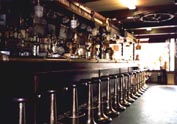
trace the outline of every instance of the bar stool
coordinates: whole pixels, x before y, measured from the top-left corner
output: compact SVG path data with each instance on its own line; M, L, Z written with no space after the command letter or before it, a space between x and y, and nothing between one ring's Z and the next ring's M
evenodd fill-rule
M142 70L141 78L142 80L142 89L141 87L142 92L145 92L147 90L146 81L146 70Z
M85 113L81 112L79 112L78 96L77 87L79 84L79 82L74 82L71 84L72 96L72 103L71 112L69 113L64 113L65 116L69 119L71 119L71 123L74 124L79 124L80 119L79 121L79 119L84 116L85 116ZM65 90L69 90L71 88L69 87L65 87Z
M142 76L141 74L142 80L142 91L145 92L147 90L145 86L145 81L146 81L145 77L146 71L144 70L142 70Z
M103 76L101 77L101 81L102 85L104 83L106 83L106 101L105 114L110 117L113 118L114 118L119 115L119 112L115 110L112 106L111 92L110 85L110 80L109 76Z
M87 107L86 106L87 110L87 115L86 124L97 124L94 118L94 109L95 109L97 108L93 106L93 86L94 82L90 79L81 79L80 82L84 84L84 85L88 87L88 94Z
M138 76L139 84L139 88L138 93L142 95L144 93L143 86L143 82L142 78L143 80L142 75L142 70L139 70Z
M124 111L126 109L126 105L125 107L122 103L121 105L122 102L121 102L123 99L123 89L122 85L123 75L121 74L117 74L117 78L116 83L118 87L117 88L118 92L117 90L118 93L117 98L118 99L117 104L117 109L120 111Z
M26 105L27 99L25 98L14 98L14 100L18 105L18 124L26 124Z
M139 89L140 94L142 94L146 91L143 89L144 84L143 77L143 70L140 70L139 78L140 82L140 91Z
M118 101L118 88L116 80L117 80L117 75L115 74L110 74L109 76L111 84L113 84L114 85L113 92L112 94L112 87L111 90L111 98L112 100L111 99L112 105L112 107L117 111L119 111L117 107Z
M144 89L147 90L148 88L147 82L150 80L150 74L151 76L150 72L147 71L149 70L144 70Z
M126 74L125 72L125 76L127 76L126 80L127 84L127 98L126 98L128 102L132 103L133 101L134 103L135 99L131 98L131 94L132 84L131 86L132 80L131 82L132 73L131 72L127 72Z
M130 85L129 87L130 83L129 76L128 72L125 73L123 73L124 77L124 82L125 86L124 91L124 98L126 103L127 101L127 106L129 104L130 106L132 101L133 102L131 98L129 96Z
M123 97L123 98L120 102L122 105L127 107L131 105L132 104L128 102L126 98L127 98L127 89L128 91L127 86L128 88L127 84L128 85L126 80L125 73L122 73L121 80L121 85L122 89L121 87L122 91L123 95L122 93Z
M119 103L119 99L120 95L119 97L118 86L118 82L119 84L118 79L118 75L116 74L111 74L113 75L109 75L110 79L110 82L114 84L113 93L112 97L113 96L112 100L113 98L112 107L118 112L120 112L126 109L126 107L124 107Z
M142 74L142 70L139 70L138 72L138 76L139 88L138 92L141 96L144 92L143 89L143 85Z
M138 70L134 70L134 77L135 89L134 94L137 98L141 96L142 95L138 93L139 87L139 83L138 74Z
M137 83L136 85L137 81L136 83L136 73L137 72L133 71L131 73L131 83L132 87L131 85L132 89L131 87L131 93L130 97L136 100L137 98L138 100L138 96L134 95L136 94Z
M102 92L103 88L102 90L101 79L98 77L94 77L90 80L92 80L92 82L97 84L98 86L98 105L97 114L95 118L97 118L95 120L99 123L110 123L112 120L112 118L107 116L104 112L103 109L103 98L102 94L103 90Z
M50 98L50 110L49 114L50 112L49 117L50 117L49 120L49 124L63 124L61 122L57 122L57 111L56 98L56 91L54 90L48 90L48 91Z

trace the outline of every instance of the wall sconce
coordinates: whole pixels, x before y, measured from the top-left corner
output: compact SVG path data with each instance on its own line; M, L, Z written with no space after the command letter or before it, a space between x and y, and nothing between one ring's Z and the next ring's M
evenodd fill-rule
M77 19L76 21L74 14L71 21L71 28L74 29L76 28L78 24L77 23Z
M41 16L42 18L43 14L44 9L42 5L41 7L39 0L37 1L37 5L34 7L35 15L40 18Z

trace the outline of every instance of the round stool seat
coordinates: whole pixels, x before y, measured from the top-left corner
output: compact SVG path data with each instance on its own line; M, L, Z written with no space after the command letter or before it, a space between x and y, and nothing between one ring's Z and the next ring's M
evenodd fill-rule
M22 97L18 98L14 98L14 101L18 103L24 103L28 101L26 98L20 98Z

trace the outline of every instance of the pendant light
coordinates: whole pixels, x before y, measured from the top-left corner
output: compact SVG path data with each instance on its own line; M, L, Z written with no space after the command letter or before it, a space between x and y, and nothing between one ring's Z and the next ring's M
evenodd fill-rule
M44 15L43 14L44 9L42 5L41 7L39 0L37 0L37 4L34 8L35 14L35 16L40 18Z
M74 29L77 27L77 19L76 21L74 14L71 21L71 28Z
M139 39L136 46L136 50L141 50L140 40Z

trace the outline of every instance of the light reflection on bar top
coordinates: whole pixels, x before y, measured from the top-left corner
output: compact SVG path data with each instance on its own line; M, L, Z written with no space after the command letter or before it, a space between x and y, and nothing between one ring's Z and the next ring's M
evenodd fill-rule
M10 57L6 55L0 55L0 61L5 61L9 62L7 61L26 62L84 62L99 63L136 63L135 61L131 61L119 60L114 60L98 59L76 59L64 58L58 57L60 58L52 57Z

